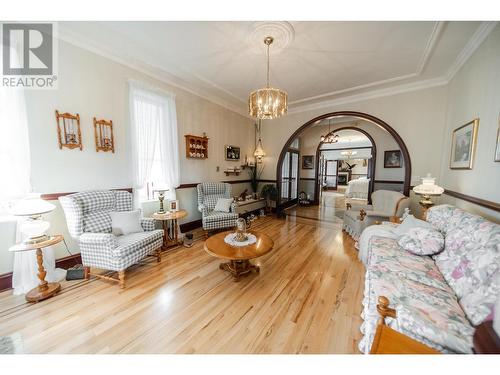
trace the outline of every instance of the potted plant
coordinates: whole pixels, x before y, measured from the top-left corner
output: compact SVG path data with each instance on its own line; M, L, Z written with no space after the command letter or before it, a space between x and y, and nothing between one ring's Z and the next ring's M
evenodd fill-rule
M267 184L262 187L261 194L261 196L265 198L266 200L266 209L269 213L271 209L271 201L276 201L278 196L278 192L276 186L273 184Z
M257 193L258 187L258 183L261 175L263 171L263 166L261 167L260 168L258 164L253 164L255 165L251 165L245 166L250 169L248 170L250 178L250 182L252 189L254 193Z

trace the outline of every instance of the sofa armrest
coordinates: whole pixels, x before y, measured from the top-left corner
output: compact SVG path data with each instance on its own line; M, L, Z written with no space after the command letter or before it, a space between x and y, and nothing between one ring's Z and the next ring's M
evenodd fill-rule
M203 204L199 204L198 207L198 211L202 213L202 215L204 215L208 214L208 208Z
M237 205L236 202L233 201L231 204L230 208L230 212L234 213L238 212L235 210L237 209Z
M150 231L155 230L155 220L152 218L142 218L141 221L141 225L145 232L146 231Z
M95 252L110 251L118 246L114 235L110 233L83 233L79 238L79 244L81 248L81 251L90 252Z

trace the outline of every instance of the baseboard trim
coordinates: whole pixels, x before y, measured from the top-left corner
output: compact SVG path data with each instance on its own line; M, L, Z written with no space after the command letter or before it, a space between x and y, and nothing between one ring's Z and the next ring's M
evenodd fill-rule
M80 254L76 254L61 258L56 260L56 268L60 268L67 269L72 267L77 264L81 264L81 258ZM7 273L0 275L0 292L5 290L12 289L12 272Z

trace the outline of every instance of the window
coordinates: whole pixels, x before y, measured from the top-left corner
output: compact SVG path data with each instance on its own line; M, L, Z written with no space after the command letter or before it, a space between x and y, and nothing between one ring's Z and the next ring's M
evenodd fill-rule
M160 188L169 190L166 194L167 199L175 199L175 189L179 184L179 161L175 96L155 89L147 88L136 82L129 82L130 94L130 110L132 157L134 181L135 198L141 200L153 199L154 189Z

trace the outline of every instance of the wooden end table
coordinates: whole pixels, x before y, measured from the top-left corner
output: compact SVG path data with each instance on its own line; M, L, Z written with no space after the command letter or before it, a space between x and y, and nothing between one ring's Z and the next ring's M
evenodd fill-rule
M164 233L162 250L166 250L169 248L176 246L180 244L178 237L179 229L178 224L178 220L187 216L187 210L179 210L179 211L164 213L165 214L155 213L151 216L154 219L162 222Z
M46 271L43 265L43 254L42 249L56 244L63 240L63 235L55 235L50 237L46 240L38 243L28 244L19 243L9 248L9 251L15 252L36 250L38 269L38 277L40 281L38 286L27 293L25 297L28 302L37 302L51 297L60 291L61 286L59 282L48 283L45 279Z
M228 262L221 263L218 267L222 270L228 271L233 277L234 281L238 281L242 275L246 275L252 272L260 273L259 267L250 263L250 259L258 258L268 253L273 249L274 243L272 239L267 235L256 231L248 231L257 237L257 241L253 244L244 246L234 246L227 244L224 240L226 236L235 231L225 231L212 236L205 241L204 248L206 252L215 257L228 260Z

